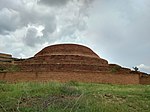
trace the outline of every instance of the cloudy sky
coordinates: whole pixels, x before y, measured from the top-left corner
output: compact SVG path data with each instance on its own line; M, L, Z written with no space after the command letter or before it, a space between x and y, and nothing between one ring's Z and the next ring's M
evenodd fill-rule
M32 56L44 47L49 45L61 43L77 43L88 46L93 50L101 57L108 60L110 64L111 63L115 63L125 67L131 68L134 66L138 66L140 70L145 72L150 73L150 0L0 0L0 52L12 54L14 57L23 58L27 58Z

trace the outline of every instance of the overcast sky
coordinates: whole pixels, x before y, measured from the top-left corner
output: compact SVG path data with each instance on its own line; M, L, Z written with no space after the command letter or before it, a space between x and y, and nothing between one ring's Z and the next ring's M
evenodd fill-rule
M97 53L101 57L108 60L110 64L111 63L115 63L125 67L131 68L134 66L138 66L140 70L145 72L150 73L150 0L0 0L0 52L12 54L15 57L23 58L27 58L32 56L44 47L50 45L60 43L77 43L82 44L89 47Z

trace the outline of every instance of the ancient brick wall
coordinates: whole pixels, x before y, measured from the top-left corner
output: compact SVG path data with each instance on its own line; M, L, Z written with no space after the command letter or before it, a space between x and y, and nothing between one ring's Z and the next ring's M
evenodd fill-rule
M13 59L12 60L12 55L0 53L0 64L5 64L9 63L7 64L12 63Z
M12 55L8 54L0 53L0 57L7 58L12 58Z
M142 75L141 77L140 75L140 84L150 84L150 76L146 75Z
M54 81L66 82L69 81L88 82L103 83L121 84L139 84L139 75L137 74L117 74L105 73L95 72L91 73L87 72L15 72L13 73L0 73L0 80L4 80L12 82L21 81Z
M16 62L16 64L21 64L19 65L23 64L21 65L25 64L23 65L30 64L59 64L57 63L62 64L84 64L97 65L104 66L108 66L108 62L106 60L98 58L94 58L82 56L74 55L51 55L49 56L44 56L34 57L24 60L25 61Z
M21 70L21 71L25 71L38 72L46 72L44 71L48 72L53 71L59 72L68 71L74 71L72 72L81 71L95 72L98 71L96 72L100 71L103 72L101 71L106 71L110 70L106 67L103 67L95 65L89 65L85 64L87 65L81 64L31 64L29 65L22 65L20 66Z
M150 80L150 78L145 76L143 77L138 73L134 73L129 69L113 64L108 64L108 61L100 58L100 57L89 48L81 45L71 44L58 44L60 45L55 45L49 46L43 49L35 55L35 56L28 59L21 59L19 60L17 59L12 63L12 68L17 67L17 71L13 69L7 73L0 73L0 80L13 81L55 81L53 80L64 82L74 80L74 81L85 82L107 83L120 84L149 84ZM10 64L0 64L0 67L10 68L11 66ZM0 71L3 72L5 71Z

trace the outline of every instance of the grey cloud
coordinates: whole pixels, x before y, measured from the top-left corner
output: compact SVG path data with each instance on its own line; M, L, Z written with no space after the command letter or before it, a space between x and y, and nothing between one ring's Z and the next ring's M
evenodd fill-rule
M15 2L12 0L0 0L0 10L4 8L12 9L16 10L14 9L19 9L20 8L22 3L24 2L20 0L15 0Z
M55 22L57 22L55 17L54 16L52 17L47 17L45 16L44 20L43 18L44 24L43 24L45 28L43 31L43 36L46 38L48 38L49 34L53 33L56 29L57 25L56 26L57 23Z
M72 0L40 0L39 3L40 4L46 5L49 6L61 6L65 5L70 1Z
M54 44L52 43L58 42L60 43L68 41L69 42L73 42L80 41L79 37L81 32L85 31L87 27L87 13L91 3L86 0L81 1L75 0L57 0L41 1L37 3L38 0L23 0L25 1L19 0L14 1L10 0L1 0L0 7L0 19L1 19L0 23L2 27L0 27L0 33L1 37L0 38L3 45L0 45L0 49L2 49L2 51L10 52L11 51L14 56L18 57L20 56L27 57L31 56L45 45ZM39 31L38 30L38 26L43 26L43 30L41 30L41 36L37 35ZM13 43L11 45L6 42ZM7 20L7 22L5 21L3 20Z
M56 29L55 31L50 34L50 32L50 31L46 30L50 28L45 28L43 31L44 36L45 34L49 34L49 35L50 36L46 35L46 37L50 37L49 40L52 42L58 41L60 42L64 42L68 41L73 42L78 38L78 36L77 32L81 32L85 30L87 27L87 23L86 23L88 8L89 8L91 4L90 0L83 0L81 1L75 0L70 1L67 6L63 7L60 8L62 9L57 9L56 14L56 27L54 26ZM83 9L85 10L80 10ZM47 26L49 26L48 24Z
M20 21L19 15L18 12L15 11L10 9L5 8L1 10L0 11L0 33L2 34L6 34L10 32L8 31L14 31L18 28L18 24Z
M28 46L34 47L35 45L38 41L37 33L37 29L33 28L29 28L27 31L24 41Z
M150 66L144 65L145 64L141 64L137 66L140 70L143 70L147 72L148 73L150 73Z
M3 7L0 12L0 33L3 35L9 34L10 32L14 32L14 31L23 27L27 27L29 25L43 25L45 27L43 39L44 40L44 38L48 38L47 37L48 35L46 34L54 32L56 28L55 16L51 10L44 8L44 9L48 11L41 10L41 7L36 4L33 5L36 5L32 7L33 3L28 3L28 6L25 2L21 2L19 3L20 0L16 0L19 2L14 2L10 5L7 4L9 4L9 0L5 0L7 1L2 1L2 4L5 5L0 7ZM30 44L25 44L28 45ZM29 39L31 38L27 38ZM45 41L47 40L45 39ZM29 41L31 40L27 40ZM22 8L19 8L20 7Z

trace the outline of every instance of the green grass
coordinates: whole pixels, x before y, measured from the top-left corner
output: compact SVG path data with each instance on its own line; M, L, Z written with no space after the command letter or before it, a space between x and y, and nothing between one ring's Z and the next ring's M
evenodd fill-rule
M8 83L4 81L0 81L0 112L150 112L150 85L119 85L105 84L85 83L81 83L70 81L72 82L64 83L53 82L43 83L34 82L14 83L15 84Z

